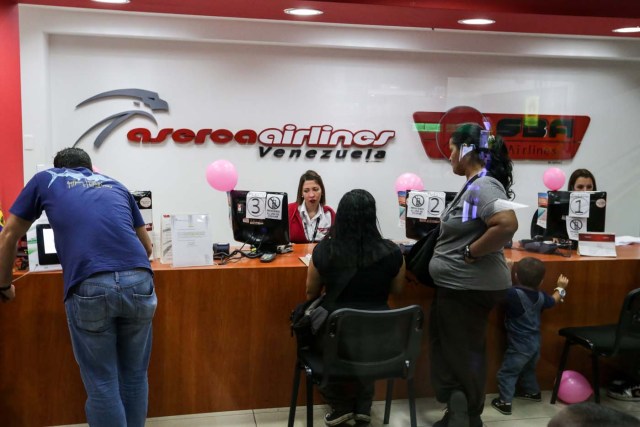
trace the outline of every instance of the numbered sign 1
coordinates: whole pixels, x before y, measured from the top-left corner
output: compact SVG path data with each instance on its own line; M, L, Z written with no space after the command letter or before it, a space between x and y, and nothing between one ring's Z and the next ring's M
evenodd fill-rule
M266 192L257 192L251 191L247 193L246 200L246 218L251 219L265 219L267 214L266 215L267 207L266 209L267 196Z
M576 218L589 218L590 204L590 197L589 193L585 192L571 192L570 196L568 216Z

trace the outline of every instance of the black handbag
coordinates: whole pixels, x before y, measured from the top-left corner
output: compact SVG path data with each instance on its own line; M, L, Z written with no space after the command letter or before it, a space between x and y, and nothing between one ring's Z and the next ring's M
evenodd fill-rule
M434 287L435 284L429 272L429 265L430 261L433 256L435 248L440 231L440 223L437 226L428 232L428 234L415 243L412 248L406 256L406 267L416 278L420 283L426 286Z
M356 270L352 270L345 274L340 281L338 288L334 288L334 293L330 296L323 294L316 299L298 304L290 314L290 325L292 336L295 334L297 345L299 349L310 347L315 339L315 335L319 332L328 317L329 313L322 305L322 303L333 304L351 279L355 274Z
M426 236L417 241L409 252L405 257L406 266L407 270L411 272L420 283L426 286L435 287L434 281L429 272L429 266L440 232L440 222L438 225L428 232ZM447 211L457 204L467 187L477 179L480 175L474 175L458 193L447 209Z
M316 299L299 304L292 312L290 318L292 335L295 334L299 348L309 347L312 343L315 335L328 316L328 312L321 304L325 296L324 294Z

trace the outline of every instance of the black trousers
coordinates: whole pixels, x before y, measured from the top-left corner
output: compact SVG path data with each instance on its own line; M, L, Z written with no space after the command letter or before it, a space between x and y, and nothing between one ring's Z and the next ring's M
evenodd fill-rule
M330 405L332 409L341 412L349 412L353 411L355 414L370 415L373 397L375 392L374 381L366 380L356 380L347 382L329 382L325 387L321 387L320 391L326 403Z
M468 401L468 411L470 416L480 416L484 407L486 378L486 338L489 312L506 296L506 290L494 291L459 290L437 287L431 308L429 329L430 337L431 379L438 401L448 403L452 391L459 390L464 392Z
M324 386L319 388L320 393L323 397L324 401L334 410L341 412L354 412L355 414L370 415L372 403L375 391L375 383L373 380L355 378L349 381L339 381L331 380ZM325 324L323 325L316 338L313 344L313 351L321 355L324 347L323 341Z

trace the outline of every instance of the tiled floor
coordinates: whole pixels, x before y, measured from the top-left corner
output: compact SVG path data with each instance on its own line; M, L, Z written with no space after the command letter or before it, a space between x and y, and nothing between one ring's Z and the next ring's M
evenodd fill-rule
M288 415L288 408L273 408L252 410L154 418L148 419L146 426L151 427L279 427L287 425ZM487 395L486 403L483 417L485 427L545 427L551 417L566 405L559 402L555 405L549 404L550 396L550 391L543 392L543 403L519 400L515 400L513 404L513 413L510 417L499 413L490 406L490 401L496 395ZM431 398L417 399L417 423L419 427L427 427L431 425L442 417L444 406ZM409 416L408 403L406 400L393 401L389 426L394 427L402 427L409 426ZM602 404L632 414L640 419L640 402L626 402L607 398L604 389L601 394ZM381 427L384 411L384 402L374 402L371 427ZM323 418L326 408L322 406L315 406L314 411L314 426L324 427ZM296 414L295 427L305 427L306 412L304 407L298 407ZM85 427L85 424L62 427Z

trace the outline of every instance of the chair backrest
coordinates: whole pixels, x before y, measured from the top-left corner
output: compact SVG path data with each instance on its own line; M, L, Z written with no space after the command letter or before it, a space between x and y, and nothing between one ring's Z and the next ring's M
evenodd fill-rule
M625 298L621 310L619 320L616 332L616 340L614 346L613 354L616 354L624 345L626 339L640 340L640 287L629 292Z
M405 308L377 311L346 309L335 310L328 318L323 339L323 352L324 378L355 377L377 379L400 377L401 378L413 378L416 361L420 351L424 317L421 307L416 304Z

